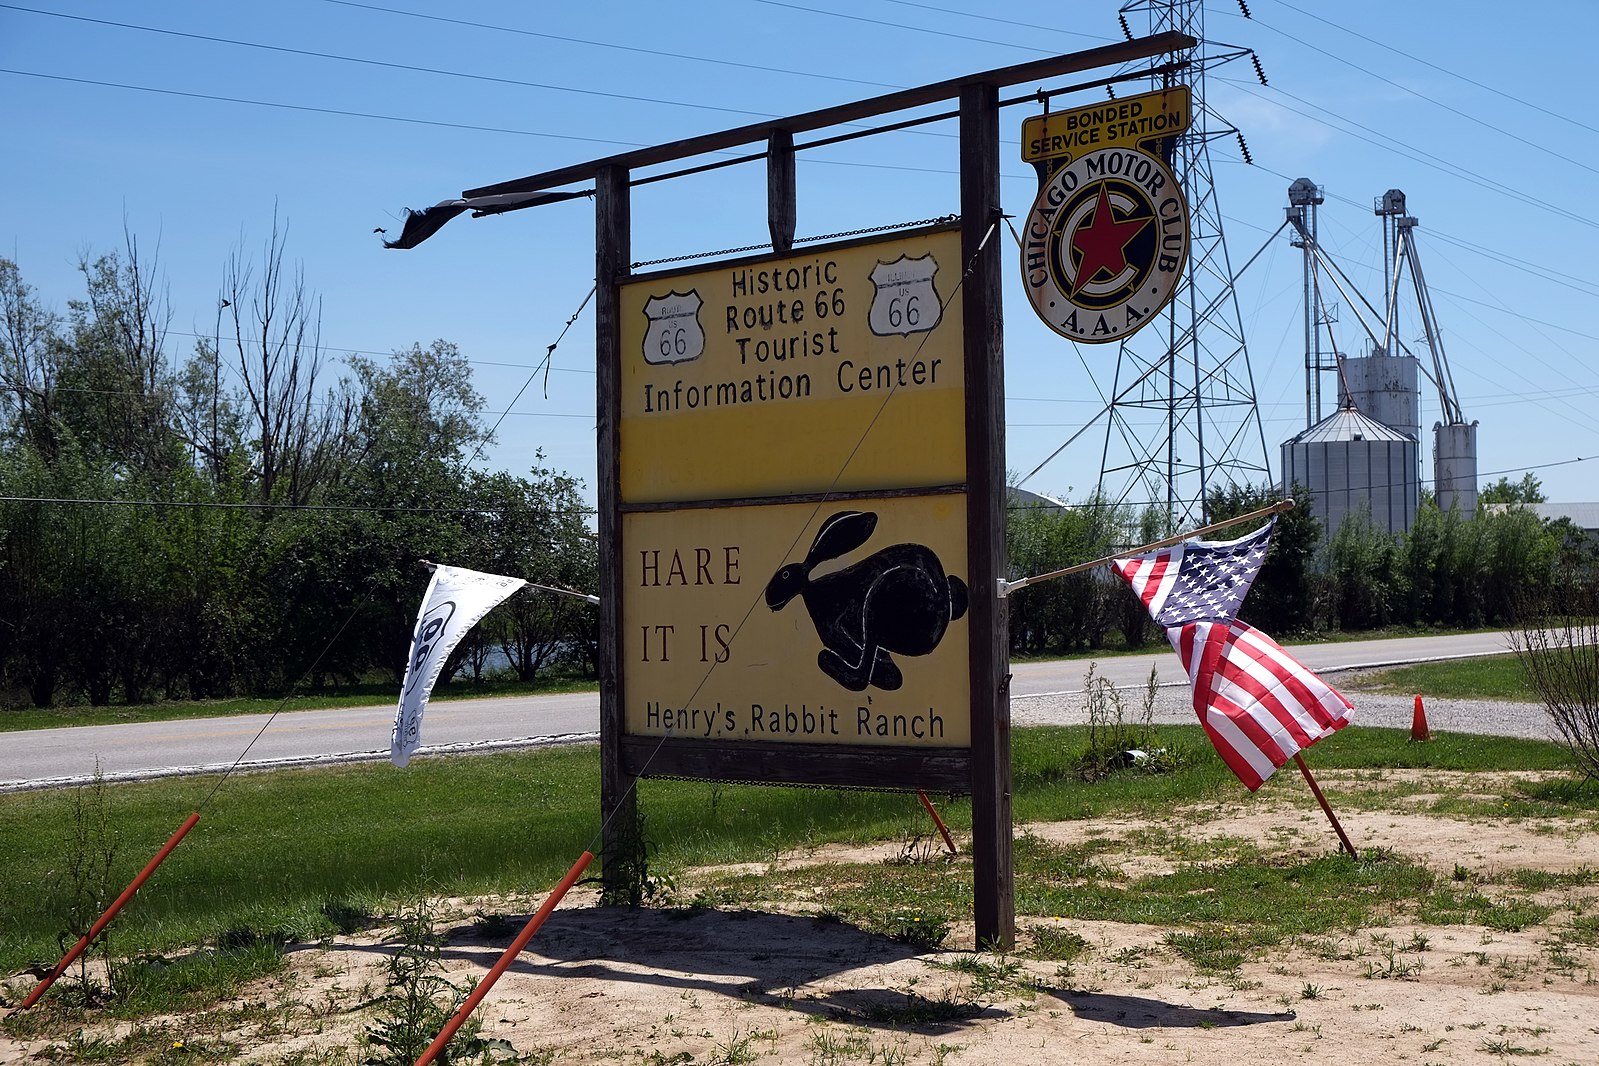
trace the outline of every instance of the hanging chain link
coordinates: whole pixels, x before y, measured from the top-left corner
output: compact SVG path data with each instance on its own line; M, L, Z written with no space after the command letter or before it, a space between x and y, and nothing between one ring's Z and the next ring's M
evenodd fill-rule
M881 225L795 239L794 244L812 243L875 233L952 223L958 220L958 215L951 214L927 219ZM682 255L646 261L632 262L629 269L717 257L772 248L771 242Z

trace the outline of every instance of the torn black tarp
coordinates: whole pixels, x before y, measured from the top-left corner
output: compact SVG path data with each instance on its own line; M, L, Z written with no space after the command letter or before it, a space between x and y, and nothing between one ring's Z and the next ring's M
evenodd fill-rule
M434 234L453 218L469 210L475 218L592 195L593 189L572 191L544 191L446 200L421 210L407 209L403 228L398 240L383 240L384 247L391 249L408 249L416 246Z

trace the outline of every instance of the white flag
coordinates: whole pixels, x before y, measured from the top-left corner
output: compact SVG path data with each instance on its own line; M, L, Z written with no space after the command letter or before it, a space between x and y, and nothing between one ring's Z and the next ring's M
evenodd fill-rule
M391 762L403 768L419 746L423 714L432 689L449 654L465 634L494 607L526 584L525 580L438 565L429 584L418 617L391 738Z

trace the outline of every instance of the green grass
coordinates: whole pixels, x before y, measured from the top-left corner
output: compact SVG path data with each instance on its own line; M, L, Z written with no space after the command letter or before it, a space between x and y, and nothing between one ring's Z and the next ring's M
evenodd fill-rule
M1533 701L1537 699L1516 656L1511 654L1405 665L1358 675L1339 687L1392 694L1420 694L1424 697Z
M398 701L399 683L366 683L326 688L318 693L279 699L241 697L215 700L154 702L149 704L97 706L79 705L48 708L0 708L0 732L65 727L146 722L270 713L276 710L290 711L392 705ZM478 682L458 680L436 687L433 697L435 701L597 690L597 681L573 678L555 678L524 682L503 679Z
M123 955L273 939L309 940L360 927L418 889L464 895L547 890L592 841L598 827L598 754L594 748L570 748L469 758L423 759L402 771L386 764L237 775L227 780L197 826L113 926L113 949ZM1252 925L1269 939L1295 932L1294 920L1271 916L1270 900L1328 901L1326 921L1349 920L1371 877L1390 884L1416 875L1401 864L1372 871L1333 859L1287 868L1232 843L1186 843L1176 825L1151 832L1149 843L1182 854L1186 869L1133 887L1117 882L1106 861L1107 841L1066 851L1019 839L1017 849L1018 909L1024 915L1118 916L1121 920ZM648 836L660 846L652 861L666 872L696 865L764 860L805 845L907 839L929 828L913 796L647 780L640 789ZM1019 728L1014 735L1015 821L1090 819L1243 797L1242 790L1206 745L1197 727L1162 727L1160 741L1195 753L1184 768L1166 775L1120 774L1089 785L1071 770L1088 739L1084 728ZM62 905L71 790L0 795L0 868L7 872L0 897L0 973L57 959L66 922ZM1318 769L1420 767L1454 770L1559 770L1568 765L1561 748L1537 741L1449 735L1415 746L1401 730L1349 729L1316 746L1309 759ZM889 933L969 915L971 867L907 863L874 867L871 893L850 895L839 881L828 903L841 915ZM215 777L106 786L107 813L119 844L112 880L124 885L210 791ZM1558 780L1508 789L1483 815L1517 818L1599 811L1599 788ZM716 885L702 901L727 905L762 897L775 883L764 878ZM957 831L971 827L968 800L933 797ZM1282 773L1265 787L1304 800L1297 774ZM1438 899L1439 911L1472 910L1471 901ZM1522 916L1506 913L1495 920L1507 926Z

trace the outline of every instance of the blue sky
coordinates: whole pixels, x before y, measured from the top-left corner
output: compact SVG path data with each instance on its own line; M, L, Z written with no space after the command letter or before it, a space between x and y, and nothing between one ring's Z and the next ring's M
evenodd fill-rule
M1121 39L1114 2L1046 5L942 0L726 0L545 5L290 0L269 4L39 0L0 7L4 164L0 169L0 249L57 310L82 290L73 267L79 255L118 249L125 224L146 252L157 245L173 311L171 349L179 357L211 328L225 261L236 246L257 253L277 211L309 286L322 296L324 345L379 354L440 337L461 345L500 431L484 465L525 472L537 451L594 487L592 307L558 347L546 397L542 378L511 403L592 284L592 204L585 199L485 220L459 219L415 251L383 251L374 227L398 231L402 213L478 186L608 154ZM1233 264L1265 250L1239 283L1238 296L1273 474L1280 442L1305 427L1300 254L1279 234L1289 181L1304 175L1325 187L1321 240L1371 298L1381 289L1381 234L1370 204L1389 187L1405 190L1465 417L1478 420L1481 480L1532 470L1555 501L1599 500L1599 448L1599 275L1595 263L1599 127L1586 91L1599 10L1586 0L1554 0L1518 14L1482 3L1250 0L1251 21L1230 1L1207 6L1207 38L1256 50L1271 85L1261 88L1246 60L1211 72L1210 103L1245 134L1253 167L1230 139L1212 145L1212 162ZM801 236L938 216L957 210L955 141L943 127L802 153L798 169ZM1113 345L1077 351L1035 320L1013 278L1006 285L1008 467L1028 472L1096 414L1116 361ZM652 259L765 241L764 169L753 165L635 190L634 259ZM1095 483L1104 433L1094 428L1028 483L1035 490L1080 497ZM1007 211L1025 213L1037 181L1018 155L1019 124L1033 106L1004 110L1001 173ZM1334 332L1342 349L1361 348L1347 308ZM1437 397L1423 390L1422 425L1438 418Z

